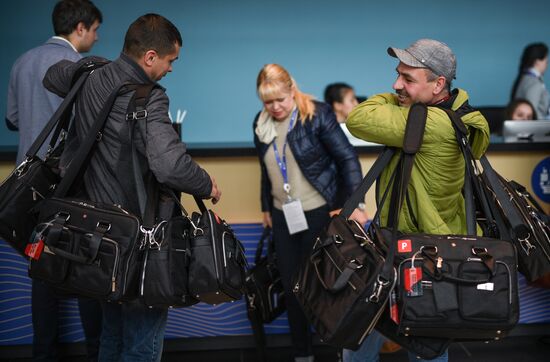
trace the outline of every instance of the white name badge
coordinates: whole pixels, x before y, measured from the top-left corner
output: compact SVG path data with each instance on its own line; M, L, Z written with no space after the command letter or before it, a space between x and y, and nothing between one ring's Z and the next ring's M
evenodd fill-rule
M282 205L285 218L289 231L291 235L308 229L308 226L302 206L301 201L299 200L290 200Z

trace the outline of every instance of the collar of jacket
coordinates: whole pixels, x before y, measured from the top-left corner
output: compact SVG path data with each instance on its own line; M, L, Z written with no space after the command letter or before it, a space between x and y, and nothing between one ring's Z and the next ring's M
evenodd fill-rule
M164 91L165 91L165 88L150 79L140 65L135 62L132 58L123 53L121 53L119 58L115 62L119 61L127 65L126 69L130 69L133 76L137 78L141 82L145 84L153 83Z

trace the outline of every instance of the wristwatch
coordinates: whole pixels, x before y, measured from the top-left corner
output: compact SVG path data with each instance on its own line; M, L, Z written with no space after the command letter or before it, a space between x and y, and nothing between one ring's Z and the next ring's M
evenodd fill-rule
M358 203L357 208L362 211L365 211L366 207L366 204L362 202L360 203Z

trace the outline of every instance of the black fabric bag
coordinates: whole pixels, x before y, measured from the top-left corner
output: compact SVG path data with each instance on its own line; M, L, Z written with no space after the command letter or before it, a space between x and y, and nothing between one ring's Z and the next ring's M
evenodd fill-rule
M60 180L58 173L58 156L62 152L64 143L63 139L68 127L75 98L91 71L102 64L96 63L85 63L80 75L63 101L29 149L26 154L26 158L8 177L0 186L0 237L7 241L16 251L25 257L25 249L33 230L37 223L37 211L35 207L39 202L52 194ZM49 143L49 149L44 160L36 156L38 152L53 130L54 132Z
M140 218L118 206L65 197L85 168L93 146L102 137L96 137L102 130L112 106L120 91L128 89L129 85L121 84L110 95L84 141L78 150L53 196L41 202L37 226L29 246L32 252L28 254L31 258L28 274L33 278L42 280L59 290L71 294L96 298L109 301L128 301L136 298L138 293L139 263L145 241L145 235L142 231ZM144 85L130 88L137 89L129 108L139 101L144 106L154 85ZM136 182L143 179L135 172ZM129 117L128 122L138 118Z
M270 323L283 313L285 309L285 296L283 287L279 272L276 263L276 255L272 238L272 228L266 227L263 231L257 246L255 256L255 266L248 271L245 282L245 288L247 312L247 316L250 322L255 340L259 361L267 361L265 330L264 329L264 323ZM263 250L267 243L267 255L262 256Z
M267 227L264 230L258 244L255 256L255 266L247 272L245 283L246 300L250 320L251 314L255 314L254 319L258 319L263 323L270 323L282 314L285 310L284 291L281 279L276 264L276 256L273 245L271 228ZM264 244L267 244L267 255L262 256Z
M368 236L361 226L354 221L348 219L359 202L363 202L365 194L395 153L393 148L385 148L365 177L361 185L346 202L340 214L334 216L316 241L310 257L299 271L295 280L293 290L307 317L323 341L329 344L354 350L358 348L366 337L372 331L383 312L391 292L395 286L397 273L393 265L395 247L385 242L381 243L391 246L385 251ZM423 128L407 127L404 148L414 155L422 143ZM417 106L411 108L408 118L408 125L416 124L420 121L425 122L427 109Z
M202 200L195 197L200 213L194 212L191 217L192 225L196 226L191 235L191 258L189 266L189 291L194 298L209 304L217 304L237 300L242 297L245 277L246 260L243 247L231 228L227 223L211 210L207 209Z
M399 253L403 260L399 263L398 272L399 277L397 290L399 322L399 332L404 335L409 335L474 340L499 339L505 336L517 324L519 313L515 249L511 243L497 239L460 235L448 235L406 234L400 236L396 243L406 245L412 251ZM416 273L416 277L410 277Z
M154 225L154 208L157 204L158 187L154 186L155 190L148 192L147 205L143 223L144 229L149 230L144 249L140 281L140 297L147 306L156 307L187 307L200 302L191 296L188 289L189 275L189 266L191 250L190 244L191 234L195 228L192 225L191 221L179 200L172 190L165 191L170 197L168 201L172 201L171 205L178 205L184 216L180 215L165 216L166 221L159 215L161 221ZM156 185L156 181L152 182Z
M486 157L481 157L481 163L483 170L480 180L488 194L500 237L513 242L518 252L518 270L531 282L550 278L550 219L534 199L528 192L525 187L514 181L508 181L494 170Z
M44 201L40 207L39 222L35 229L33 244L43 243L43 250L38 259L30 258L29 273L31 278L42 280L59 290L78 295L113 301L130 300L136 297L138 274L133 266L139 261L140 221L137 217L118 207L79 200L53 197Z

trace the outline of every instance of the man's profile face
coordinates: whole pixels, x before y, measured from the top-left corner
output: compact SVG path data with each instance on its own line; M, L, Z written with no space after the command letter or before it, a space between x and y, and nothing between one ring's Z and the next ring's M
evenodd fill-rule
M98 39L98 35L97 32L100 25L99 21L95 20L92 24L89 29L84 28L84 33L83 31L82 39L79 46L79 52L89 52L92 48L94 44Z
M397 78L392 87L397 92L397 99L400 106L410 106L418 101L426 104L432 104L434 99L434 94L433 92L436 85L436 81L428 81L428 74L426 68L418 68L412 67L400 62L396 69L397 73Z
M170 53L163 56L157 55L152 65L151 70L150 76L153 81L158 81L162 79L167 73L172 71L172 64L179 56L180 48L179 44L176 43L174 47L174 52Z

